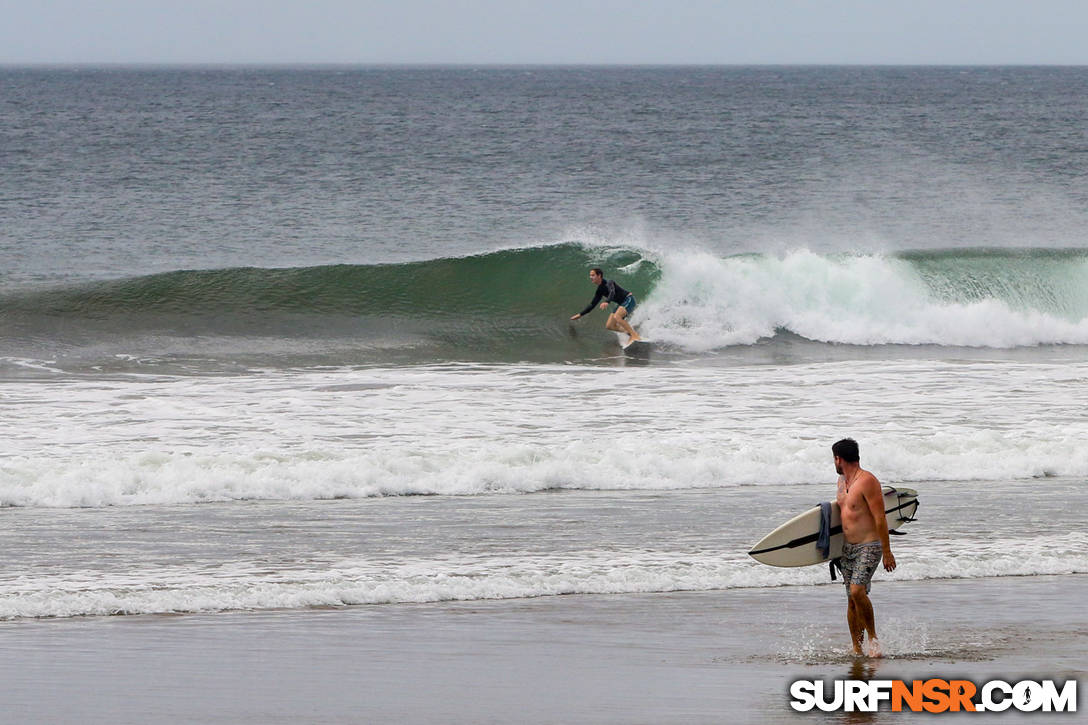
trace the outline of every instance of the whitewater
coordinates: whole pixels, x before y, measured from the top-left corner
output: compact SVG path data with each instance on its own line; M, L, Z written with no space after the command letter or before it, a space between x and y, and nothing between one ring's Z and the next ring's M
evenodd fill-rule
M823 567L781 570L763 567L734 553L686 550L672 541L668 550L609 546L607 551L563 550L556 552L525 551L512 554L496 552L487 557L431 552L425 557L382 562L365 555L354 558L339 556L313 557L303 562L240 559L225 566L212 560L179 564L162 561L150 567L106 574L84 571L38 576L33 582L0 580L0 619L206 612L516 599L582 594L624 594L726 590L791 586L822 586L830 583ZM894 581L1073 574L1088 572L1088 536L1080 533L1045 536L1019 542L1018 551L988 550L984 542L960 536L959 542L973 560L965 564L962 556L941 550L953 544L948 537L920 536L910 542L911 559L887 579Z
M824 585L822 569L778 570L760 566L743 554L775 519L833 495L830 443L849 434L861 438L865 463L885 483L918 489L923 505L894 577L900 581L1088 572L1080 510L1069 505L1088 473L1082 391L1088 378L1088 364L1070 359L990 359L954 354L935 360L930 351L918 358L835 359L772 365L694 356L632 361L619 352L589 364L463 363L269 368L227 374L75 373L34 365L0 382L8 432L0 445L0 503L9 523L3 543L15 565L0 581L0 618L203 612L522 598L573 594L609 594ZM977 520L1006 520L999 540ZM1033 503L1020 514L1014 503L1029 492ZM46 550L26 543L49 540Z
M777 255L744 255L722 259L706 253L667 254L662 264L662 280L645 313L648 335L687 350L708 351L734 345L751 345L785 330L810 341L868 346L893 344L1007 348L1037 345L1088 343L1088 256L1073 250L936 250L924 253L819 255L806 249Z
M266 372L251 375L202 378L129 375L106 379L0 384L12 431L2 444L0 504L24 506L97 506L259 499L302 500L390 495L519 493L557 489L668 489L819 482L827 478L827 441L864 429L873 464L887 481L986 480L1088 475L1088 454L1078 443L1088 435L1080 393L1088 377L1088 363L1018 364L986 361L887 361L802 364L787 367L675 365L669 369L458 365Z

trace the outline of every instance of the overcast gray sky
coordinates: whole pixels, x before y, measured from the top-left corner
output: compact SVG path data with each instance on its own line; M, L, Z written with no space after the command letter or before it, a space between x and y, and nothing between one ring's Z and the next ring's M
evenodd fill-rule
M1088 64L1088 0L611 0L182 0L0 0L0 63L438 63L807 64Z

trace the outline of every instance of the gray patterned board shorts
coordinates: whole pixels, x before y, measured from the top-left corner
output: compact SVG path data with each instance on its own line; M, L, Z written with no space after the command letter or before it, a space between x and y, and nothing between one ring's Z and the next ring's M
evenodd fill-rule
M841 563L844 584L849 588L851 584L861 584L865 586L867 594L870 590L872 577L877 567L882 562L882 545L880 541L873 541L860 544L844 542Z

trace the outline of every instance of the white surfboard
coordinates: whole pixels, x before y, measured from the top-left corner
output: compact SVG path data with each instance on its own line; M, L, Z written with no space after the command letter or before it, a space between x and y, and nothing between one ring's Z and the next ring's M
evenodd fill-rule
M648 352L651 348L652 342L643 339L630 341L622 345L624 351L631 353L641 353Z
M821 507L816 506L791 519L774 530L753 546L748 555L765 564L782 567L796 567L822 563L841 555L844 539L842 532L840 510L837 502L831 502L831 527L830 550L828 558L821 555L816 546L820 523ZM883 490L888 529L895 529L913 520L918 507L917 492L913 489L885 486Z

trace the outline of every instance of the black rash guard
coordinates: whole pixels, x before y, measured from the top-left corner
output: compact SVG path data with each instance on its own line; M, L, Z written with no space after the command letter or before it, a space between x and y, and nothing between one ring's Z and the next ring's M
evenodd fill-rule
M606 280L602 280L598 287L591 303L583 310L578 315L584 316L593 310L602 299L608 302L622 303L630 293L613 281Z

